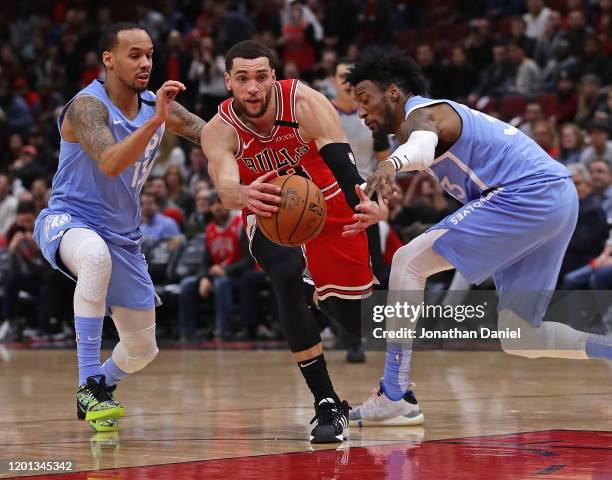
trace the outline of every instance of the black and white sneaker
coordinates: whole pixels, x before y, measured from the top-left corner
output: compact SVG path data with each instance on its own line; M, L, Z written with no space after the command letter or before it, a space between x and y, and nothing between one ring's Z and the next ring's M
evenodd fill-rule
M333 398L325 398L315 404L315 415L310 423L315 425L310 435L310 443L339 443L348 438L349 427L348 426L348 419L350 407L345 399L339 404Z

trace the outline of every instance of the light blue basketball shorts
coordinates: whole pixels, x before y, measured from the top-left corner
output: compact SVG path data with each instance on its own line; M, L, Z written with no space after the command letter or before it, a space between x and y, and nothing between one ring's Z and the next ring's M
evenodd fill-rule
M524 185L514 185L502 187L466 204L431 229L448 229L432 246L433 250L451 263L471 283L478 284L492 275L500 297L499 309L510 308L526 320L539 325L555 288L564 255L575 228L578 214L578 197L571 178L561 178L556 180Z
M161 303L155 292L146 261L140 247L141 232L136 231L127 235L119 235L104 229L95 227L69 213L55 212L45 209L39 215L35 222L34 239L39 246L43 255L53 268L60 271L75 281L77 280L62 263L59 254L59 245L64 234L71 228L87 228L97 233L107 243L112 261L112 270L107 292L106 303L108 308L115 306L133 309L142 310L153 308Z

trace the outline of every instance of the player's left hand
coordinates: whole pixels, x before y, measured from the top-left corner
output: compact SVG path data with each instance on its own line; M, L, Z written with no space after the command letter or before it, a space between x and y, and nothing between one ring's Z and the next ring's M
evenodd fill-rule
M156 110L155 114L159 119L160 121L165 122L172 110L172 105L176 96L180 91L184 91L186 88L184 84L178 81L168 80L156 91Z
M391 161L384 161L379 163L375 171L367 180L367 185L365 191L365 195L370 198L374 192L378 192L384 199L389 199L398 188L395 181L396 175L396 171L394 165Z
M380 197L378 203L369 198L359 185L355 185L355 190L361 202L354 208L358 213L354 214L352 218L356 222L349 225L344 225L343 230L342 237L350 237L358 234L367 228L367 227L387 218L388 214L387 200Z

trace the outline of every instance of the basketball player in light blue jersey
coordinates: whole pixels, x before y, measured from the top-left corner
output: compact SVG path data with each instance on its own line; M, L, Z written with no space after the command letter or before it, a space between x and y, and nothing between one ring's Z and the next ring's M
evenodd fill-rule
M158 301L140 247L141 238L139 197L142 186L152 168L165 127L198 144L204 122L174 101L177 94L186 88L181 82L166 81L155 94L147 90L152 66L153 45L148 33L133 23L118 23L110 27L101 38L100 49L106 72L106 82L94 81L68 102L59 116L58 125L61 135L59 166L54 178L49 207L40 213L35 226L35 238L48 262L76 281L74 308L79 377L77 396L77 416L98 431L115 431L125 408L112 398L116 383L128 375L145 367L158 353L155 334L155 307ZM100 365L100 350L103 320L107 311L111 314L120 339L110 358Z
M576 224L578 209L577 195L568 170L553 159L526 135L506 123L452 101L425 99L426 83L419 68L409 57L379 52L358 62L347 79L354 86L361 117L373 132L394 133L402 143L388 160L382 161L368 181L364 192L356 188L362 202L356 207L355 223L345 227L345 235L351 235L377 220L384 208L367 198L376 190L385 197L392 193L396 172L424 170L436 178L448 193L465 205L395 253L393 258L388 301L392 303L398 292L403 291L401 299L416 305L421 304L427 276L455 267L469 282L477 284L493 275L499 296L498 329L521 330L521 340L502 340L502 347L506 352L526 357L593 358L612 359L612 342L607 337L580 332L558 322L542 321L558 276L562 260ZM423 422L423 416L410 386L411 341L403 343L388 341L384 376L377 391L360 406L352 410L350 419L362 425L408 425ZM390 318L387 325L408 327L406 319Z

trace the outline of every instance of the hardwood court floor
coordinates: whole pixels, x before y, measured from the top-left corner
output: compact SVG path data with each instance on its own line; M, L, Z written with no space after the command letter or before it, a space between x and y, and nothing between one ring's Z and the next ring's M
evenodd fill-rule
M116 396L127 408L118 434L94 434L85 423L75 420L76 354L70 350L10 350L0 365L0 478L13 478L19 472L7 472L6 460L72 460L81 475L58 475L53 478L378 478L533 478L581 478L612 479L612 362L517 358L498 352L416 351L413 370L416 392L427 419L424 428L351 428L351 440L337 450L337 445L312 448L307 440L313 410L310 395L288 351L189 351L163 350L152 365L122 382ZM377 383L384 359L382 352L369 352L367 365L347 365L341 352L327 352L328 364L338 391L353 404L359 403ZM163 466L95 472L91 470L157 465Z

